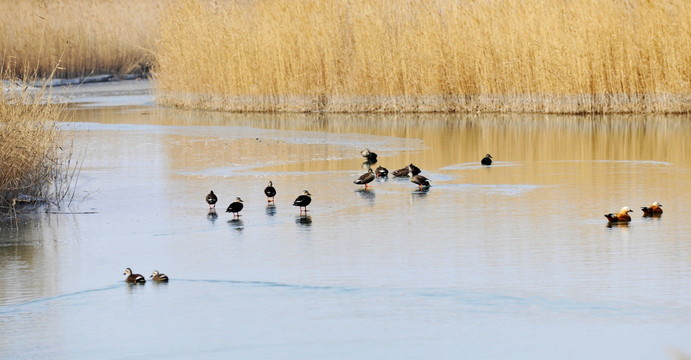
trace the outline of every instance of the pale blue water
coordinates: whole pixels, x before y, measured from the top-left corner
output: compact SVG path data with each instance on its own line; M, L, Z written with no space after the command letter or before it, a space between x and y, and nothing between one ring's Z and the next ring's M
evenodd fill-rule
M142 359L421 359L440 358L493 359L673 359L691 355L691 221L686 214L691 200L691 125L687 119L670 117L646 121L564 118L510 120L492 117L418 118L235 116L155 110L146 107L80 110L68 128L75 130L75 150L85 158L73 204L59 213L42 214L13 226L3 223L0 234L0 359L82 359L105 358ZM420 191L406 180L376 181L367 193L351 182L364 171L359 151L366 146L380 154L379 162L392 171L414 161L433 182L429 191ZM154 269L171 276L168 284L127 285L122 274L127 266L148 277ZM603 215L624 206L634 209L631 225L609 228ZM306 188L314 195L308 218L302 218L291 203ZM659 219L642 218L639 207L659 200L666 213ZM238 195L246 204L237 222L223 210ZM208 216L204 197L212 188L219 196L217 217ZM278 190L275 208L268 208L262 190L271 179ZM491 168L478 165L487 151L497 160Z

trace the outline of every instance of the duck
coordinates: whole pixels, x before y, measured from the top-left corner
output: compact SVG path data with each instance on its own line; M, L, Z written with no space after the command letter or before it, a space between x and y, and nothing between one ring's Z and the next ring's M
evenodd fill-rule
M309 211L305 208L311 203L311 195L308 190L304 190L302 194L296 198L293 204L295 206L296 206L300 207L300 211L302 214L302 209L303 207L305 212Z
M168 276L164 274L161 274L156 270L155 269L150 277L151 278L156 282L168 282L169 280Z
M481 160L481 164L484 165L491 165L492 161L492 156L490 154L486 154L486 156Z
M662 214L663 212L662 207L661 209L662 204L657 203L659 202L654 202L653 204L647 207L641 207L642 212L643 210L644 216L658 216Z
M364 184L366 190L369 186L369 183L373 181L375 177L373 170L370 168L367 173L363 174L357 179L353 182L356 184Z
M410 180L412 182L418 185L420 190L424 187L430 187L430 180L424 176L417 174L419 175L412 176Z
M408 168L412 176L414 176L420 174L421 172L420 168L419 168L412 163L408 165Z
M271 181L270 180L268 185L264 190L264 192L267 197L267 202L274 202L274 198L276 194L276 190L273 186Z
M381 166L378 166L375 171L376 176L379 177L387 177L389 172L387 169Z
M212 189L209 194L206 197L206 201L209 205L209 209L215 209L215 205L218 200L216 193L215 195Z
M125 281L128 283L132 283L136 284L138 283L142 284L146 282L146 280L144 276L140 274L133 274L132 270L130 268L126 268L125 273L123 273L123 275L127 275L127 277Z
M392 173L394 177L408 177L410 173L409 165L405 167L394 171Z
M228 207L226 211L226 212L230 212L233 213L234 217L240 217L239 212L243 209L244 205L243 204L243 200L239 197L237 197L235 202L232 202Z
M612 213L607 214L603 215L608 219L608 222L613 223L627 223L631 221L631 217L627 214L630 212L634 212L628 207L622 207L619 213L616 214Z
M367 147L366 149L361 151L361 155L367 159L367 161L373 163L377 161L377 154L373 152L371 152Z

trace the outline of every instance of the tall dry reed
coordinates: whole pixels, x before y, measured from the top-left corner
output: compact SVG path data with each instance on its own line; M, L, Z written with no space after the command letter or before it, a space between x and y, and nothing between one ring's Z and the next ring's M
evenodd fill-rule
M78 168L72 162L72 148L66 133L58 129L58 122L65 118L65 104L51 104L50 89L44 86L37 91L28 83L0 74L3 92L0 98L0 214L13 215L26 204L59 204L70 192Z
M691 111L691 5L688 0L536 0L532 1L408 0L240 0L225 2L198 0L181 0L168 6L161 17L156 58L157 89L162 104L239 111L512 111L573 113L648 112L687 112Z
M134 0L52 0L48 1L29 0L25 1L0 1L0 67L22 76L27 68L29 75L36 73L44 77L52 72L60 58L60 67L55 73L56 77L72 77L106 73L125 74L144 72L151 64L158 16L167 0L138 1Z

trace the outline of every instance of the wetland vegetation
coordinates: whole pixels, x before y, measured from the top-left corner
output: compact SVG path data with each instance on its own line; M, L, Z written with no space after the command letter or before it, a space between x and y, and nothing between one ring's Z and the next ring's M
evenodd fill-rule
M203 0L116 1L89 1L61 0L53 2L0 3L2 63L18 72L28 68L46 74L59 62L58 77L104 73L139 73L154 70L158 102L170 106L235 111L426 112L647 113L688 113L691 105L691 5L685 0L667 0L658 2L610 0L540 1L517 2L502 0L478 1L317 1L261 0L220 2Z

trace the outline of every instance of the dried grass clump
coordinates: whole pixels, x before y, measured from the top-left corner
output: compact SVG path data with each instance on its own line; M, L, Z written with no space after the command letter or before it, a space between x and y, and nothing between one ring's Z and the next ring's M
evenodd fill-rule
M402 0L380 1L356 0L239 0L231 1L181 0L168 6L161 17L156 55L157 88L161 102L168 105L237 111L431 112L481 111L563 113L683 113L691 111L691 3L687 0L609 0L537 1Z
M26 69L44 78L54 71L54 66L59 58L63 67L55 72L55 78L83 77L92 74L135 74L146 73L152 62L158 15L168 0L149 0L145 1L127 0L53 0L48 1L30 0L26 1L0 1L0 67L11 70L16 74L23 74Z
M8 81L6 76L0 76L3 90L0 99L0 214L13 216L28 205L47 204L58 204L69 194L71 185L75 177L76 168L72 163L71 145L67 143L66 133L58 128L58 122L65 118L65 105L51 104L49 89L44 87L37 91L30 86L15 79Z

